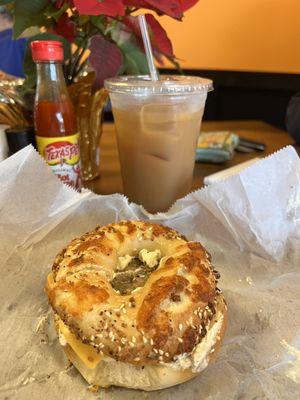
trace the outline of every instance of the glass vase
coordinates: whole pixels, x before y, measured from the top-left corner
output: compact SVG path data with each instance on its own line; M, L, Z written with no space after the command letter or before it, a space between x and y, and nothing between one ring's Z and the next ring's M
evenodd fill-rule
M94 91L92 87L93 77L89 75L82 77L79 81L70 85L68 89L76 111L78 127L80 135L80 147L81 161L82 177L84 181L90 181L99 176L100 152L100 147L99 147L102 131L103 112L108 96L108 94L106 90L102 88Z

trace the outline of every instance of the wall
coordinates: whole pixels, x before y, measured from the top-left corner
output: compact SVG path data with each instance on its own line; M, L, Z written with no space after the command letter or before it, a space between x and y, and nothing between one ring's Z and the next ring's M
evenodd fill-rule
M230 70L272 72L300 73L300 0L199 0L196 6L187 12L183 22L178 22L162 16L161 21L166 29L173 43L176 56L182 60L181 64L184 68Z

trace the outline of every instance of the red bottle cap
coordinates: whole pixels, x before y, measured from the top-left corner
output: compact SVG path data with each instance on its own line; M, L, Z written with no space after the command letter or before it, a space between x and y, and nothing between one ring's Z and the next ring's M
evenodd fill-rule
M62 61L63 59L63 50L62 43L58 41L47 40L47 41L42 40L39 40L31 42L31 45L32 57L34 61Z

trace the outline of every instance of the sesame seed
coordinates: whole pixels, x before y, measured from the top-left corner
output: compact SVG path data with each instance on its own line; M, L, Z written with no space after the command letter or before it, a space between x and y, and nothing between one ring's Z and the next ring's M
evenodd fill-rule
M125 315L126 313L127 312L125 308L122 309L122 310Z
M118 352L121 352L121 346L118 346Z
M166 357L169 357L169 353L167 351L165 354Z
M91 342L92 341L96 338L95 337L93 334L90 338Z
M163 361L163 357L161 356L158 357L159 361Z
M179 325L179 329L181 332L183 328L183 324L180 323Z
M109 317L110 315L109 311L105 311L105 315Z
M100 343L99 346L100 348L104 348L104 344L102 343Z
M129 345L130 347L134 347L134 343L129 341Z
M135 336L132 336L132 342L135 343L136 343L136 339Z
M104 326L104 330L107 330L108 326L108 322L106 322Z
M155 345L154 344L154 342L152 338L151 337L150 342L151 346Z
M146 337L143 336L143 340L144 344L147 344L148 341Z
M197 315L198 312L196 311L198 310L194 310L194 315Z
M158 354L158 350L154 348L153 347L153 351L157 354Z
M183 339L182 338L178 338L178 341L181 343L183 343Z
M164 351L160 349L158 351L160 355L163 355L164 353Z
M126 344L127 340L126 338L121 338L121 342L124 344Z
M140 359L141 358L138 357L134 358L134 361L140 361Z

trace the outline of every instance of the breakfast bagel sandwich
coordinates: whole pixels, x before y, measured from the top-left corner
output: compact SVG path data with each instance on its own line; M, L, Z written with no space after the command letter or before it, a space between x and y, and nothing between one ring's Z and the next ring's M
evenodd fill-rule
M45 290L54 313L55 324L62 347L66 355L89 384L105 387L112 385L149 391L166 388L186 381L198 375L214 358L220 346L226 328L227 308L221 291L217 288L218 272L213 269L210 256L200 243L189 241L175 230L162 225L141 221L123 221L98 228L75 239L58 254L48 277Z

